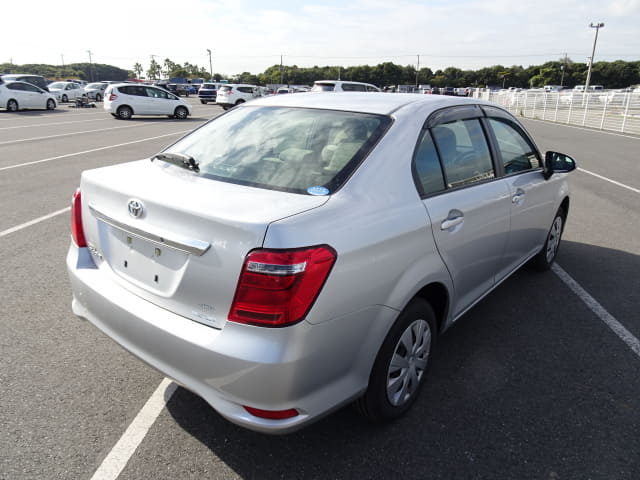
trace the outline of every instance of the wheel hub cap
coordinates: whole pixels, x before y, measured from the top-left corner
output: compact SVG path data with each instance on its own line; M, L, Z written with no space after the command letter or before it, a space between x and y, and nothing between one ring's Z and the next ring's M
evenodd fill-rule
M400 406L409 401L417 390L428 362L431 342L431 331L427 321L420 319L410 324L404 331L396 345L387 373L387 397L392 406Z

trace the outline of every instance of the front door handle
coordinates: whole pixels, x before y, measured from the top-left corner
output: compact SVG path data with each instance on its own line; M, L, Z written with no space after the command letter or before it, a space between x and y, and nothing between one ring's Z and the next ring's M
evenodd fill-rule
M462 212L455 210L449 212L447 219L446 218L441 224L441 230L445 231L463 223L464 219Z
M525 195L525 191L523 189L519 188L518 188L515 193L512 197L512 203L517 204L519 204Z

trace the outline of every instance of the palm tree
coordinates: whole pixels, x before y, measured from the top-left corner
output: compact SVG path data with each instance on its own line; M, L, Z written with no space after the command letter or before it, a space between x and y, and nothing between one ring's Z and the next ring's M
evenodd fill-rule
M141 64L136 62L133 68L133 70L136 74L139 80L141 74L143 70L143 68Z

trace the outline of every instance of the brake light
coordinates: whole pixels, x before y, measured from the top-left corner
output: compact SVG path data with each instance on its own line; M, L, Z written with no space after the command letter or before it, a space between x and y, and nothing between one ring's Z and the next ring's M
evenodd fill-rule
M71 233L73 242L79 247L85 247L87 246L82 223L81 200L81 193L79 187L72 196L71 215Z
M327 245L307 248L287 250L273 250L261 249L250 252L245 259L228 319L235 322L260 326L280 327L290 325L303 319L311 308L322 288L337 257L335 250Z
M117 97L117 95L113 93L112 92L109 96L109 101L114 101Z
M249 413L254 416L261 418L277 420L285 419L294 417L298 415L298 411L294 409L280 410L278 411L264 410L246 406L242 407Z

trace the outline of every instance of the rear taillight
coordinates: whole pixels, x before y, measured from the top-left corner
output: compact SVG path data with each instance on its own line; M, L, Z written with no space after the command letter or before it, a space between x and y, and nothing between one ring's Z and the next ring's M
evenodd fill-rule
M81 194L80 189L77 189L72 198L71 213L71 233L73 242L79 247L85 247L87 246L82 223L81 200Z
M310 309L320 292L337 257L335 250L325 245L310 248L287 250L269 250L263 249L250 252L245 260L229 315L230 321L261 326L270 326L277 327L290 325L303 319Z
M117 97L117 95L113 93L111 93L108 100L110 101L114 101Z

